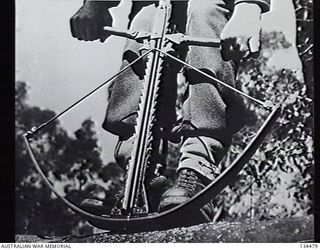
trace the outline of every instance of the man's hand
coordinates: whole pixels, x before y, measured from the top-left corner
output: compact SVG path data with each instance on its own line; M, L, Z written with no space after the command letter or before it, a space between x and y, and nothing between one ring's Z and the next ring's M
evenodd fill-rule
M235 6L235 9L231 18L224 28L221 34L222 58L226 61L233 60L238 61L243 58L250 57L256 57L259 55L260 47L261 19L261 9L257 4L253 3L240 3Z
M108 9L114 6L110 6L110 1L93 1L88 0L84 4L70 19L70 25L72 36L80 40L91 41L99 39L103 43L109 36L104 32L103 27L112 25L112 18L110 14Z

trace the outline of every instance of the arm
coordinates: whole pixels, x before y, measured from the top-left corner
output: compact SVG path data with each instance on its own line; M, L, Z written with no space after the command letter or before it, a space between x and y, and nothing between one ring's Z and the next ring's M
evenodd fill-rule
M234 60L238 61L243 58L251 56L255 57L259 55L260 47L261 19L261 14L269 10L269 6L268 1L264 0L235 0L235 7L232 16L224 28L221 34L222 48L221 52L224 60Z
M106 40L108 36L103 31L103 26L112 26L112 18L109 12L109 9L118 5L120 1L101 1L85 0L83 6L71 17L70 21L70 25L72 36L80 40L91 41L99 39L102 42Z

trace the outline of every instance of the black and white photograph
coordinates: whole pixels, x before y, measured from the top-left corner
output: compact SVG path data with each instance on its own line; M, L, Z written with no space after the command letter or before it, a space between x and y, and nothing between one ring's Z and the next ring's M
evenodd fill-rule
M15 7L15 197L15 243L298 243L315 248L315 201L314 71L313 0L163 0L153 1L131 0L15 0Z

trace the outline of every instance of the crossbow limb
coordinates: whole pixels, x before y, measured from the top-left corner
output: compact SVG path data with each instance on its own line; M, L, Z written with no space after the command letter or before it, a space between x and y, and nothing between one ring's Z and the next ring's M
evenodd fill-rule
M116 232L131 232L157 230L162 230L182 226L188 226L208 221L201 215L201 208L211 199L218 194L228 185L233 181L258 148L268 134L271 130L274 123L280 115L280 108L270 105L269 102L262 102L200 70L168 53L165 49L165 43L170 42L176 44L184 43L190 45L219 47L220 41L203 38L197 38L188 36L181 34L167 34L168 22L170 15L171 6L169 0L160 0L158 22L152 33L145 32L125 31L107 27L103 28L111 34L128 38L141 42L148 40L150 44L150 49L112 77L63 111L46 122L24 134L24 140L29 154L34 166L52 192L72 210L82 216L93 225L99 228ZM137 213L135 211L138 194L144 191L143 186L139 186L143 180L146 169L149 163L149 157L150 145L153 139L152 129L154 120L157 91L161 83L160 78L162 65L164 57L168 57L196 71L209 79L213 80L257 103L271 112L250 143L246 147L240 156L209 185L187 202L164 212L158 213L150 212L147 206L142 210ZM67 199L54 188L52 184L45 175L37 161L31 146L30 142L35 134L104 86L110 83L120 74L146 56L148 56L147 67L143 92L141 97L142 103L140 104L137 124L135 128L138 138L135 142L129 166L128 179L125 187L126 191L122 209L126 211L126 214L114 215L105 215L99 216L89 213Z
M255 136L243 151L241 155L208 186L192 198L187 202L165 212L136 216L127 216L123 218L115 216L98 216L87 212L67 199L54 188L41 169L35 157L26 134L24 135L24 139L27 146L27 150L36 169L45 181L46 184L54 194L72 210L86 219L93 225L99 228L116 232L133 232L157 230L163 230L181 226L189 226L207 222L199 213L199 209L209 200L218 194L227 186L236 179L237 175L259 147L271 130L274 123L280 115L280 108L276 107L270 114ZM200 216L195 216L196 213Z

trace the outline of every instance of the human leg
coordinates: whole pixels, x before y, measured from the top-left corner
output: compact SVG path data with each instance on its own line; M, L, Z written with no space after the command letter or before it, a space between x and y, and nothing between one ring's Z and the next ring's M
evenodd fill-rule
M181 149L181 155L177 172L178 178L173 187L165 192L162 197L159 209L164 210L185 202L201 190L217 177L221 171L219 164L229 147L231 142L232 135L244 125L243 113L244 109L242 99L238 98L235 94L224 87L192 70L188 70L186 74L188 82L188 85L183 106L183 116L179 124L175 127L174 132L184 137ZM217 0L190 0L189 3L187 29L187 34L196 37L207 37L219 39L224 26L228 20L232 10L228 4L231 1ZM226 83L235 86L235 78L236 70L233 62L226 62L222 60L219 48L200 47L192 46L189 50L187 62Z
M134 128L136 121L139 102L142 91L146 65L145 60L141 60L117 78L109 92L109 100L105 120L103 124L104 129L114 134L119 136L119 140L115 149L115 159L118 165L127 172L128 165L135 138L134 133ZM169 130L175 120L175 111L174 107L176 96L176 86L174 72L177 71L174 67L170 67L171 75L167 71L163 72L161 84L161 88L158 93L157 104L157 116L162 118L158 120L157 127L161 126L161 131ZM151 170L157 172L157 178L150 178L146 177L146 183L148 183L147 191L153 192L151 200L159 200L160 197L154 199L159 188L162 188L164 180L162 173L165 165L166 145L166 139L162 138L155 138L153 141L153 147L151 155L152 166L147 171ZM151 31L156 8L152 5L142 9L132 21L130 29L137 30ZM128 39L125 49L122 68L126 66L137 58L141 53L140 49L142 45ZM97 201L92 202L96 207ZM151 177L153 174L146 173ZM155 137L159 137L158 133Z

